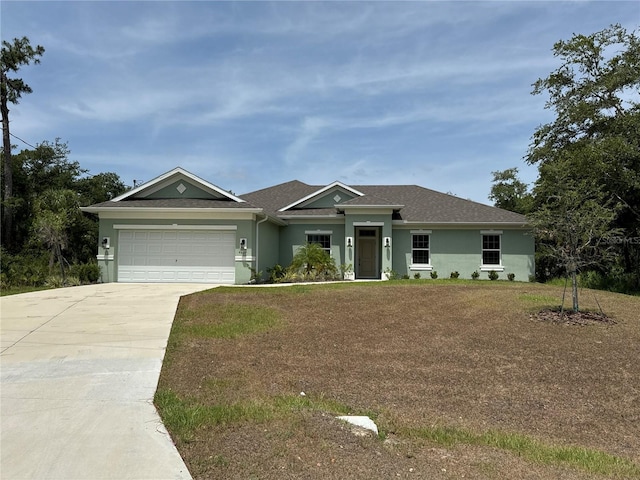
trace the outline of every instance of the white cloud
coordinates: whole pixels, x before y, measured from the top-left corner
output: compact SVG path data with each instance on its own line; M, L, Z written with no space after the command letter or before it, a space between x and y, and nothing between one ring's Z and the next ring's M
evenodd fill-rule
M575 32L594 32L618 20L635 29L638 9L630 2L147 2L52 2L37 3L2 2L3 38L26 35L47 48L41 65L24 70L35 92L12 109L12 130L32 142L58 137L69 141L75 159L93 169L115 170L124 177L149 179L179 164L225 188L246 191L296 177L318 183L344 178L351 183L420 183L464 196L486 196L489 172L518 165L536 126L549 120L551 113L543 109L544 96L531 97L531 84L558 66L550 51L554 42Z

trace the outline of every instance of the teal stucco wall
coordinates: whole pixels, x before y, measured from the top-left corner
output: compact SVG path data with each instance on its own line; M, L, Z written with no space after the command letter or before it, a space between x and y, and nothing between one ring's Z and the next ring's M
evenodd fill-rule
M256 226L257 230L259 252L257 262L256 271L261 274L262 279L266 279L270 276L268 270L279 263L280 226L269 221L265 221Z
M235 271L236 283L248 283L251 278L251 269L254 265L252 260L255 253L255 236L254 222L250 220L241 220L223 219L217 220L205 219L107 219L102 218L99 222L98 263L101 270L101 282L117 282L118 234L119 230L115 229L113 225L139 225L142 229L146 225L166 225L169 229L175 226L206 225L236 226L236 254ZM101 238L110 237L110 246L107 257L105 251L100 244ZM246 251L241 251L238 242L239 238L247 238L248 247Z
M411 269L411 229L394 229L394 243L393 270L401 275L408 275L412 278L418 271L422 278L430 278L430 271L436 271L439 278L449 278L451 273L456 271L460 274L460 278L471 278L473 272L477 270L482 280L488 278L489 268L482 269L482 230L478 229L423 229L430 232L430 257L432 270ZM535 272L535 252L534 239L529 230L523 228L510 230L501 229L501 269L495 268L501 279L506 279L509 273L515 274L515 280L522 281L528 281ZM412 230L421 230L417 228Z
M331 232L331 255L335 262L338 268L344 263L344 246L345 226L342 224L324 224L314 223L312 224L291 224L285 227L281 227L280 232L279 263L281 266L286 267L290 265L297 250L306 243L307 236L306 232Z

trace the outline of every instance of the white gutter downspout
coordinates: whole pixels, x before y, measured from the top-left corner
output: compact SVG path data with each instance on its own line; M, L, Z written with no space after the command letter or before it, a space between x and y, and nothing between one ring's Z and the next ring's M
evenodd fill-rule
M255 257L255 271L258 272L259 264L258 262L259 258L259 226L260 224L265 222L268 220L268 216L266 215L265 214L265 218L261 220L256 223L256 236Z

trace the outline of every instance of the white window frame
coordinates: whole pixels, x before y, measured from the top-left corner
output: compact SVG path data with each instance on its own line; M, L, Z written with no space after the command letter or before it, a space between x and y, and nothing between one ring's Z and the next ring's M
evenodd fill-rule
M411 262L409 268L410 270L421 271L430 271L434 269L431 263L432 256L431 255L431 238L432 230L411 230L410 233L410 246ZM413 254L414 250L428 250L428 263L414 263L413 261L414 257ZM414 248L414 236L418 236L416 235L427 236L429 248Z
M490 271L504 271L504 267L502 264L502 247L503 243L502 238L502 231L487 230L489 231L481 231L480 239L481 259L481 264L480 269L485 272ZM484 249L484 240L485 236L497 236L499 243L499 249ZM484 251L491 252L498 252L498 264L484 264Z
M322 247L324 251L326 251L331 257L332 253L332 237L333 231L323 231L317 230L315 231L305 231L305 239L307 243L319 243L317 242L313 242L309 240L310 236L327 236L329 240L329 247Z

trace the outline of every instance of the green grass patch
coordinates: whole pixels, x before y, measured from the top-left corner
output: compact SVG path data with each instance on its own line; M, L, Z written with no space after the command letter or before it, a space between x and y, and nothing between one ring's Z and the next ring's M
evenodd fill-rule
M311 398L307 396L295 395L278 396L258 401L257 400L241 403L206 405L199 402L193 398L182 399L173 391L169 389L160 389L155 393L154 402L167 429L180 441L190 442L200 428L244 422L263 423L278 417L285 417L294 413L305 411L320 411L338 415L348 414L352 411L348 406L322 396Z
M533 303L538 304L560 304L561 298L553 296L538 294L534 294L524 293L518 296L519 299L524 301Z
M154 402L160 413L164 423L171 433L182 441L189 442L197 430L205 426L213 426L243 421L264 422L273 417L273 409L268 405L264 405L254 402L245 404L217 405L203 405L192 399L183 399L171 390L158 390L155 395Z
M227 305L206 306L183 312L177 322L176 334L201 338L211 338L230 339L266 331L278 325L281 319L279 312L274 309L250 305L226 304Z
M45 290L50 290L54 287L46 286L33 287L27 286L22 286L20 287L7 287L0 289L0 296L5 296L14 295L33 292Z
M442 446L469 445L492 447L507 451L523 457L532 462L545 465L561 465L581 469L590 473L614 477L631 478L640 478L640 467L628 460L596 450L572 446L550 445L525 435L514 433L507 433L491 430L481 433L477 433L460 428L435 426L416 429L408 429L401 432L406 436L425 439Z

